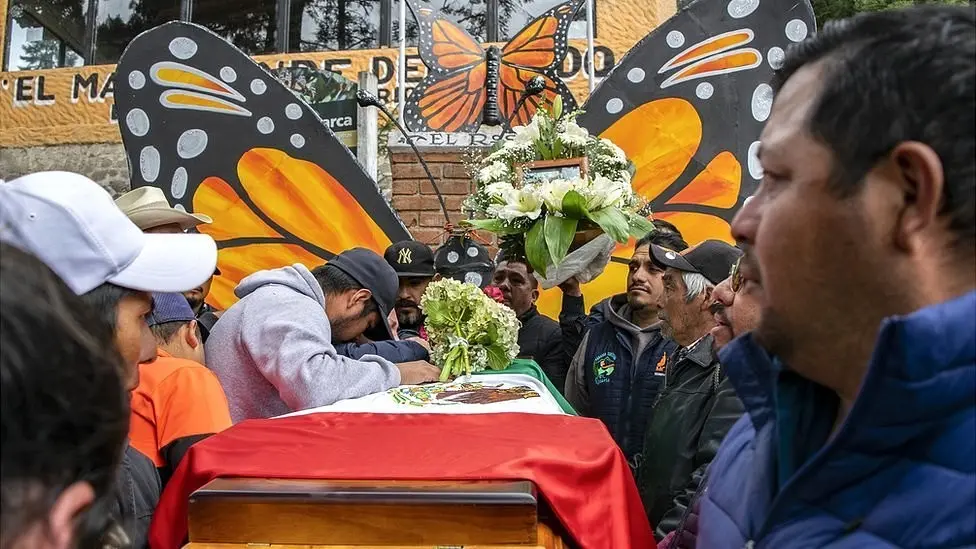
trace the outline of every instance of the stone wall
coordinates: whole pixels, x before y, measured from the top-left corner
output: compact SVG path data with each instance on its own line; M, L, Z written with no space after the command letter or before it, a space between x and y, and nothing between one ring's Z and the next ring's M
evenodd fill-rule
M126 192L130 186L126 156L122 144L108 143L96 144L73 144L19 148L14 147L0 148L0 179L10 180L33 172L59 170L80 173L99 183L115 196Z

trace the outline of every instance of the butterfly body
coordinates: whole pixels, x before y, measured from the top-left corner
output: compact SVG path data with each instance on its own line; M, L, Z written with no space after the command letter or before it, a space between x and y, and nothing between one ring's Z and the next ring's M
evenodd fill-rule
M575 108L576 100L556 72L567 52L569 26L581 4L580 0L571 0L552 8L531 22L503 47L491 46L486 50L464 29L430 8L417 5L413 0L407 1L418 22L420 33L419 49L421 58L428 69L428 74L409 96L404 111L406 126L412 131L476 132L482 124L528 124L540 104L560 95L568 109ZM522 99L528 82L538 75L545 79L545 90L539 95Z
M498 103L498 96L497 89L499 77L501 54L501 49L494 45L489 47L486 53L486 99L482 121L485 125L494 126L502 123Z

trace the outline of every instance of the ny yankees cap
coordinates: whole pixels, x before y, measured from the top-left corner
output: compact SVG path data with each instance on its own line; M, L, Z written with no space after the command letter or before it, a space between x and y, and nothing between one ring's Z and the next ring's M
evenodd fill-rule
M418 241L408 240L395 243L388 247L384 255L385 260L391 265L396 272L398 277L435 277L434 256L430 247Z

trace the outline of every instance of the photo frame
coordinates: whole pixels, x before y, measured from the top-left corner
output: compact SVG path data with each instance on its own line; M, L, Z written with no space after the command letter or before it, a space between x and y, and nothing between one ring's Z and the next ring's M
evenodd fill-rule
M519 186L530 183L555 179L569 179L578 177L585 178L588 174L588 164L586 156L572 158L529 162L516 165L516 180Z

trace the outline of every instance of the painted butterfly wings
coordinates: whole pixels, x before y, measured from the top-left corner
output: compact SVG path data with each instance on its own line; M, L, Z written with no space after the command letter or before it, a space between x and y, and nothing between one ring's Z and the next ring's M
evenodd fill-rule
M732 242L730 221L744 199L755 190L762 172L755 155L758 139L772 103L772 88L767 84L783 59L785 47L806 37L816 26L809 0L699 0L662 24L629 51L588 100L578 122L594 134L611 139L624 150L637 167L632 187L651 202L655 217L675 223L690 244L711 238ZM624 290L627 266L633 246L619 246L607 271L584 288L588 299L598 300ZM540 298L540 310L559 312L558 294L548 294Z
M697 2L680 12L641 41L626 56L588 100L580 124L622 146L637 167L633 188L652 201L656 216L673 220L691 242L709 238L729 239L728 223L743 199L754 191L761 174L753 152L772 103L771 79L775 68L783 61L784 49L790 42L802 40L815 25L813 12L808 0L711 0Z
M118 64L115 96L123 142L128 156L133 187L153 185L162 189L175 208L208 214L214 224L200 226L200 231L211 235L218 242L220 275L211 289L211 304L225 308L235 300L233 289L242 278L258 270L298 263L316 267L344 249L362 245L381 254L391 242L409 238L408 232L355 159L308 107L270 74L237 49L203 27L185 23L167 23L133 39Z
M568 50L569 26L581 4L580 0L572 0L548 10L525 27L501 49L493 45L486 51L466 30L432 9L408 1L408 5L417 19L420 33L419 50L421 58L428 68L428 75L411 93L404 110L406 126L412 131L476 132L483 122L493 124L504 123L514 116L513 124L527 124L542 101L550 101L559 93L568 109L575 108L576 100L556 73ZM547 84L544 93L526 99L515 116L515 108L528 82L535 76L542 76Z

